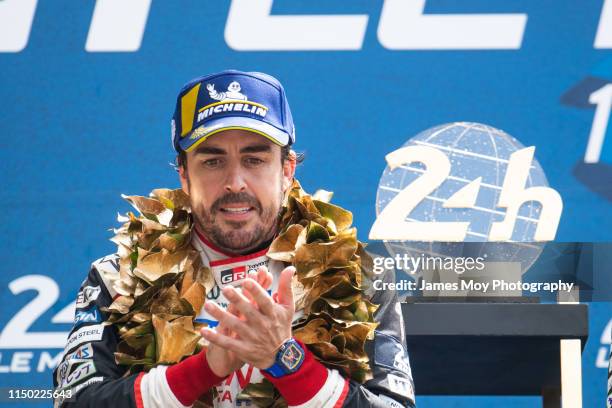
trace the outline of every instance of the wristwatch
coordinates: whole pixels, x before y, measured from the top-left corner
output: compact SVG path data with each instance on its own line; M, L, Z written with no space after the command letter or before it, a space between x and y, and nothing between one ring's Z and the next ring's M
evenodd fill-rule
M261 370L275 378L278 378L295 372L300 368L305 358L305 351L295 339L291 338L283 343L277 353L274 364L269 368Z

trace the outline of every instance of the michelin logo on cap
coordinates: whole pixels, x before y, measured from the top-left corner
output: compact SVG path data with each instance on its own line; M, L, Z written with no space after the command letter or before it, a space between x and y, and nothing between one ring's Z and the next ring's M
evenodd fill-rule
M246 95L241 92L241 85L236 81L232 81L228 86L227 91L221 92L217 92L214 84L208 83L206 87L209 93L209 97L213 100L220 101L211 104L200 111L197 117L197 122L201 121L220 113L227 112L236 112L240 111L254 114L263 118L266 116L268 109L266 106L253 102L249 101Z
M209 95L212 99L220 101L231 100L247 100L247 96L242 94L240 91L242 89L238 81L234 81L229 84L227 92L223 92L219 93L214 89L214 84L207 84L206 87L209 92Z

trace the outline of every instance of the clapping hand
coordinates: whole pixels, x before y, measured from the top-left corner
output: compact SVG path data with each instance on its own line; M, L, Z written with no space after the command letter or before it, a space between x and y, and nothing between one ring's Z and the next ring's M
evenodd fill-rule
M278 348L291 337L291 325L294 313L294 302L292 288L292 278L296 269L292 265L282 271L279 280L278 291L274 299L269 295L259 281L248 277L242 284L242 292L231 286L223 287L223 294L231 302L227 312L212 302L205 303L205 310L220 322L223 331L214 331L207 328L202 329L201 334L216 348L220 348L246 363L265 370L274 364ZM262 277L263 283L267 283L268 275L267 268L264 273L259 269L256 278Z
M219 377L224 377L237 370L244 365L244 361L239 358L236 354L231 351L217 345L211 342L207 351L207 361L213 373ZM250 273L249 277L253 282L263 288L268 289L271 285L273 280L272 276L265 267L260 267L256 273ZM234 338L236 337L223 322L220 321L216 329L217 332L229 338ZM230 304L228 308L228 312L233 315L241 318L241 314L236 308L234 304ZM256 307L255 301L248 292L245 292L255 307ZM201 334L206 338L205 333L206 329L202 329Z

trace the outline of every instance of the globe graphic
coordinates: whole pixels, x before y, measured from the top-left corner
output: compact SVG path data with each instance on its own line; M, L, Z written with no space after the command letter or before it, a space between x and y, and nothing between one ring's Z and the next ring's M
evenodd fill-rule
M450 175L428 195L405 217L404 221L439 222L457 221L470 222L464 242L437 242L385 241L385 246L390 255L403 254L453 257L460 256L483 257L490 261L521 262L521 274L528 270L542 252L544 243L533 242L541 208L538 202L526 202L520 208L510 242L487 242L492 222L503 221L506 209L497 206L509 160L511 154L525 147L517 139L498 129L480 123L458 122L438 126L424 131L409 139L403 146L428 146L439 150L447 156L451 165ZM392 170L387 166L380 179L376 200L376 210L377 216L395 196L427 171L422 162L407 163ZM445 201L456 192L478 177L482 178L474 208L443 208ZM525 187L549 186L544 172L534 156Z

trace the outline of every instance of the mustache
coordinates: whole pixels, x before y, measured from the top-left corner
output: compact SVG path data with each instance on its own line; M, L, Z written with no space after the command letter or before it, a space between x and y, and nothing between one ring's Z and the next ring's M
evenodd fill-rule
M257 199L249 194L245 192L241 192L237 193L228 193L214 201L211 207L211 212L219 211L221 207L228 204L239 203L245 203L250 206L255 208L259 212L261 212L261 205Z

